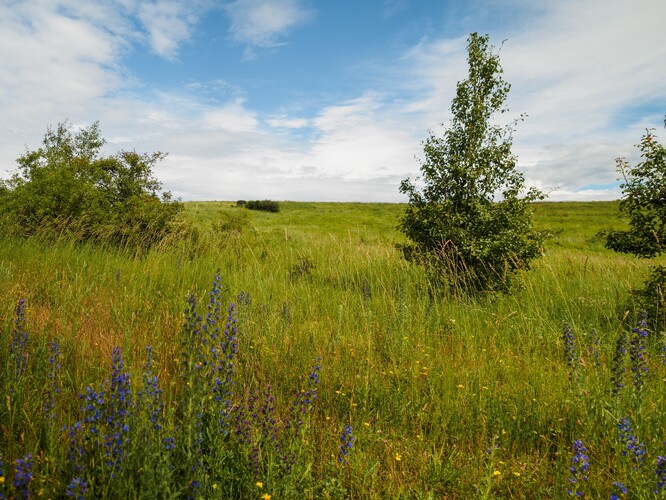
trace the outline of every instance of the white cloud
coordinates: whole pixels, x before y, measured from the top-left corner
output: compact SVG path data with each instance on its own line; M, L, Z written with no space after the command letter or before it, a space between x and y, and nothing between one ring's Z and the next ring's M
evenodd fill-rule
M205 5L199 1L185 0L158 0L150 2L141 2L138 6L138 16L148 31L148 35L151 48L156 54L169 59L175 58L181 44L189 40L191 32L205 9Z
M147 43L156 54L166 58L176 58L180 47L191 39L201 16L213 4L200 2L123 0L119 1L35 0L0 5L0 167L9 169L25 144L36 148L47 126L69 117L73 123L89 123L99 119L110 150L131 147L140 151L167 150L171 155L155 169L166 188L187 199L234 199L254 197L312 200L400 201L399 179L419 174L416 156L429 127L437 131L441 122L447 123L456 81L466 78L465 37L426 39L406 51L401 61L387 61L382 73L369 75L374 83L356 91L355 97L328 101L308 111L278 106L265 114L253 108L245 90L230 81L191 82L180 88L162 92L139 86L123 66L124 55ZM552 191L551 199L605 199L618 197L614 157L622 155L637 158L635 147L645 126L662 126L663 114L641 111L646 102L666 102L666 35L659 25L666 16L666 4L660 1L637 0L631 4L618 0L559 1L539 11L541 17L517 18L509 31L490 33L493 43L509 38L501 53L506 78L511 84L510 109L531 115L515 133L514 149L530 183ZM313 17L295 0L235 0L224 9L231 21L231 37L251 51L279 45L290 31ZM396 0L386 2L386 8L403 5Z
M246 53L246 58L254 57L252 46L266 48L274 47L280 44L283 37L293 28L310 20L312 16L311 12L300 4L299 0L236 0L228 4L225 8L231 20L231 37L238 42L248 44L250 53Z
M254 112L245 109L241 100L237 100L222 107L205 112L203 118L203 128L212 130L219 129L225 130L231 132L252 132L257 130L258 121Z
M273 117L267 119L266 122L270 127L278 128L295 129L301 129L310 126L310 120L303 118L291 117L284 115Z

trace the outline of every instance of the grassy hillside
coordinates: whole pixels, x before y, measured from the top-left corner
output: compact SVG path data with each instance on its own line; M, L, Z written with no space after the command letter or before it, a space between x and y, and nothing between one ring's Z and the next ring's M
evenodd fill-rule
M627 310L629 288L639 285L650 262L605 251L599 230L622 226L615 203L543 203L535 206L538 224L554 233L542 258L523 276L516 294L461 300L428 294L423 271L402 261L395 245L403 240L394 227L404 207L395 204L281 203L281 213L250 212L227 203L186 203L186 215L200 227L201 237L185 249L157 250L137 257L95 247L4 239L0 245L0 314L5 331L0 346L0 369L11 406L0 410L0 459L4 460L5 492L9 491L15 460L33 452L34 474L28 488L52 496L62 495L76 472L71 454L72 438L62 427L80 421L88 428L80 394L109 380L113 347L120 347L135 390L140 387L147 344L153 347L154 369L165 399L161 436L176 439L172 456L148 440L142 453L126 448L121 469L100 465L98 478L89 465L79 474L87 479L88 495L156 496L167 495L252 498L379 498L562 497L571 486L572 442L583 440L591 464L574 485L593 497L610 496L613 482L623 482L636 494L648 496L656 484L656 456L665 454L664 370L658 334L651 334L639 357L648 369L642 389L628 360L619 366L615 343L623 331L631 337L637 311ZM221 304L236 303L238 351L234 358L233 389L227 416L231 431L197 437L210 423L197 420L196 404L211 416L216 392L207 395L195 361L183 362L197 350L189 339L199 334L183 313L189 293L199 298L204 324L214 272L221 275ZM18 299L26 299L26 328L30 340L25 373L16 376L15 311ZM634 434L646 448L646 458L634 461L616 427L621 418L630 417ZM50 378L49 340L61 342L61 369ZM54 379L60 384L51 421L42 407ZM137 471L164 470L162 483ZM132 442L138 441L139 420L131 421ZM205 459L195 459L201 443L207 443ZM293 424L296 409L303 423L296 433ZM572 325L573 336L562 336L565 321ZM615 396L612 385L621 380L625 386Z

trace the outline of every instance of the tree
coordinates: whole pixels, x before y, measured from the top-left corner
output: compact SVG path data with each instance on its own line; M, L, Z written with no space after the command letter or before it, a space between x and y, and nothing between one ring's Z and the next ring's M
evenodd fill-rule
M666 148L658 142L652 130L647 130L637 147L641 150L642 161L632 167L624 157L616 159L617 168L625 181L621 184L623 196L620 202L620 211L629 219L630 229L626 231L611 231L606 234L606 247L617 252L627 253L644 258L652 258L666 251Z
M519 269L528 267L531 260L541 255L546 232L534 231L530 203L545 198L544 194L534 187L524 192L524 176L516 167L516 157L511 153L512 137L516 122L503 127L491 122L494 113L505 113L504 104L511 86L503 80L499 56L488 44L488 37L472 33L468 39L469 78L457 83L457 91L451 105L452 120L443 137L437 137L432 131L424 144L425 159L421 165L421 189L409 179L401 181L400 192L409 196L409 204L398 226L411 242L401 247L406 258L424 264L429 272L429 276L439 283L446 283L465 293L500 290L507 291L513 276Z
M165 157L164 153L139 154L134 151L121 151L112 156L102 156L101 151L105 143L97 123L74 132L69 122L62 122L54 129L48 128L41 147L36 150L28 151L17 160L19 170L7 181L0 181L0 226L6 233L26 236L64 234L79 240L91 240L132 247L148 247L164 239L176 230L175 218L182 210L182 203L172 200L169 192L160 192L161 184L151 174L156 163Z

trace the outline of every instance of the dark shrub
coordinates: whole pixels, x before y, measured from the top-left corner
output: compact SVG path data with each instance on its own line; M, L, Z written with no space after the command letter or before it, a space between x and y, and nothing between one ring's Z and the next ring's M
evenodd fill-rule
M246 201L244 206L249 209L254 210L270 212L277 213L280 209L278 202L269 200L254 200L250 201Z

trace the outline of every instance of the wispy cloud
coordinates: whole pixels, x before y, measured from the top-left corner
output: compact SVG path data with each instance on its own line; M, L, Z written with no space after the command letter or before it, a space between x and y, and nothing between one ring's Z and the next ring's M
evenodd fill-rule
M180 44L188 41L192 31L201 16L209 6L207 2L188 0L157 0L148 2L141 2L137 4L137 15L147 30L149 43L153 52L160 56L170 59L176 58Z
M274 47L282 43L285 36L291 29L312 19L312 11L306 7L298 0L235 0L226 6L225 9L231 21L231 35L234 40L252 47L267 48Z

